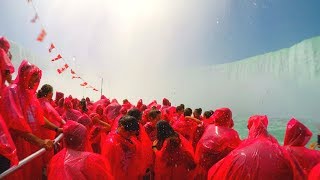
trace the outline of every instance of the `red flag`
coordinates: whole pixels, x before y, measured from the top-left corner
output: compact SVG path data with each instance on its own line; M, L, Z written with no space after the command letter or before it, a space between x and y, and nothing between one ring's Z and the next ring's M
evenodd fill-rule
M80 79L82 77L76 76L72 76L72 79Z
M55 47L53 43L52 42L49 48L49 52L50 54Z
M66 70L67 69L69 68L69 65L67 64L64 65Z
M99 91L98 90L94 88L93 90L95 91Z
M85 82L79 85L84 86L85 86L89 83Z
M47 34L45 30L43 28L37 38L37 41L42 42Z
M76 74L72 69L71 70L71 74Z
M62 70L61 69L57 69L57 71L60 75L62 72Z
M50 61L53 61L51 62L56 61L62 58L62 57L59 53L58 56Z
M32 18L30 22L32 23L35 23L38 19L39 17L37 13L36 13L33 19Z

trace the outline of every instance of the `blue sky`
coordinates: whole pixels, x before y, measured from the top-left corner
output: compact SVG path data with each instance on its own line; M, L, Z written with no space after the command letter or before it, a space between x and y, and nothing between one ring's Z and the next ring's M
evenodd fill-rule
M208 65L233 61L291 46L304 39L320 35L319 11L320 1L314 0L303 1L299 0L245 0L241 1L231 0L219 1L202 0L194 1L190 0L164 3L159 7L160 15L148 15L150 19L155 21L159 20L158 27L151 27L155 24L141 24L128 30L134 46L141 46L141 50L147 46L153 46L155 50L159 47L170 61L186 61L193 65ZM73 5L63 8L64 4L69 4L58 0L33 0L39 10L41 19L55 40L69 46L63 49L64 53L85 58L102 52L95 47L102 35L110 39L116 29L111 27L118 16L113 16L112 10L100 7L102 1L97 0L86 10L82 10L83 6L77 8L77 3L73 2ZM28 23L33 15L32 9L24 0L2 0L0 8L1 13L0 20L0 33L38 53L42 52L41 45L33 40L38 32L39 26ZM91 33L91 37L80 46L76 46L70 42L81 38L82 33L86 34ZM65 18L74 22L59 21L67 11L74 12L74 17ZM96 13L95 17L105 17L96 19L84 18L83 13ZM115 41L105 43L108 47L117 46ZM167 13L163 19L159 18L163 12ZM58 26L65 31L59 31L53 26ZM140 36L151 38L147 41L145 37L139 41ZM156 10L152 9L146 12L150 14ZM137 21L133 18L123 22ZM126 9L120 8L121 13L125 13ZM82 26L89 26L88 28L78 29ZM81 21L75 22L78 16ZM166 50L163 46L171 47ZM162 40L156 38L163 36ZM128 2L124 1L120 6ZM142 15L136 18L144 18ZM72 9L79 8L79 11ZM99 28L101 24L103 28Z
M47 46L53 41L67 61L72 62L72 57L76 56L75 67L90 81L99 85L99 77L104 77L106 89L110 90L112 95L124 97L127 92L125 88L121 89L121 84L126 84L131 88L132 94L139 94L140 90L133 88L139 86L155 86L147 83L140 85L135 84L134 80L139 79L144 82L163 81L168 76L161 76L176 69L210 65L230 62L288 47L305 39L320 35L319 11L320 5L320 0L180 0L50 0L33 0L48 34L45 42L41 43L34 41L41 28L39 24L31 24L30 20L34 15L32 7L24 0L0 0L0 35L4 35L42 57L48 57L48 61L42 62L51 67L50 57L47 53ZM79 90L79 94L83 94L83 90ZM55 73L52 77L58 77ZM118 89L111 89L118 86Z

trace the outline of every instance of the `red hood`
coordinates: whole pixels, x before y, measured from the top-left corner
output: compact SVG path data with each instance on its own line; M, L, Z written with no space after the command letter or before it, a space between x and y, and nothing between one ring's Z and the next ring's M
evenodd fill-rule
M221 126L230 128L233 127L232 113L230 109L228 108L222 108L215 110L215 111L212 117L213 121L214 122L216 126Z
M312 136L312 132L303 124L297 120L293 118L288 122L286 132L285 134L284 145L297 146L304 146L308 143Z

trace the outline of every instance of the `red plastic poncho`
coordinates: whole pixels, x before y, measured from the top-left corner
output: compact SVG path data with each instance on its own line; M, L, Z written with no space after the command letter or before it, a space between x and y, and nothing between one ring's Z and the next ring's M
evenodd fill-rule
M181 116L178 121L174 122L173 126L172 126L175 131L176 131L183 136L189 141L192 143L194 138L194 136L198 126L197 122L194 121L194 120L187 117Z
M140 100L138 101L136 106L138 110L142 112L142 109L143 103L142 99L138 99Z
M8 52L10 48L10 44L8 40L4 37L2 37L4 36L0 37L0 49L2 49L6 52L4 53L8 53Z
M64 133L64 138L66 145L64 149L54 156L50 162L48 169L48 179L68 180L75 179L79 180L92 179L113 179L109 172L110 168L108 164L104 161L103 157L97 154L92 153L83 151L84 147L85 141L87 134L86 128L82 125L72 121L66 123L63 129Z
M0 113L0 154L10 160L11 167L13 165L17 165L19 161L18 159L17 152L15 145L13 141L5 123Z
M117 123L116 119L119 120L119 118L118 118L120 114L121 105L117 103L112 103L110 104L106 107L106 108L104 112L104 114L107 118L108 123L113 126L112 127L111 130L113 130L117 128L118 126L118 121Z
M294 162L299 164L300 167L304 170L305 176L306 177L307 177L312 168L319 163L320 163L320 151L314 150L310 150L304 146L308 143L312 136L312 132L304 125L296 119L292 119L288 122L284 141L284 148L287 150L291 157Z
M75 121L77 121L82 115L83 114L79 111L74 109L72 109L73 105L71 101L68 99L66 99L64 103L65 111L63 115L62 114L62 118L66 121L70 120Z
M119 135L118 133L114 132L115 133L110 133L107 137L105 142L103 144L102 150L102 154L107 162L111 165L111 174L115 179L119 180L136 179L140 176L140 171L138 170L142 169L142 162L137 155L138 153L139 147L137 147L135 142L131 141L130 139L126 139Z
M79 123L86 127L88 134L85 138L86 138L85 145L86 143L85 147L85 151L89 152L93 152L93 151L90 140L89 139L89 134L91 131L93 125L92 121L89 116L88 117L85 113L85 115L80 116L77 121Z
M5 86L5 83L4 85L5 80L4 75L6 70L10 70L9 71L11 75L14 71L14 67L11 62L7 54L8 50L7 50L3 47L1 47L1 44L8 44L3 46L5 46L9 45L8 49L10 48L10 44L9 43L6 39L2 38L0 38L0 84L0 94L1 96L1 92Z
M59 114L61 117L63 115L65 111L64 104L64 98L61 98L57 104L57 108L56 106L55 109Z
M241 142L241 141L237 132L229 127L220 126L216 126L212 124L206 128L205 132L199 142L196 149L195 158L198 165L196 175L197 173L197 179L207 179L207 174L209 169L216 163L222 159L226 156L233 150L237 148Z
M40 98L38 99L40 103L44 113L44 117L45 117L52 123L59 127L63 124L61 116L59 114L51 104L49 100L48 99L44 97L45 98ZM48 135L49 136L45 138L52 139L55 137L55 132L49 131L51 132L47 131L49 132L43 133ZM50 135L46 134L49 133L50 133Z
M147 105L147 109L152 109L152 107L157 107L155 108L159 110L161 107L161 105L156 102L158 101L154 100L149 104Z
M316 165L310 172L308 178L308 180L319 180L320 178L320 163Z
M36 97L36 90L39 84L39 81L35 82L31 90L29 87L30 86L29 82L33 74L37 73L40 80L41 76L41 70L36 66L31 64L25 60L23 60L19 68L17 77L13 84L4 90L1 106L0 110L1 109L3 117L9 129L18 130L24 132L28 132L33 134L38 137L42 138L42 125L44 125L43 111L37 98ZM14 141L17 148L17 154L20 161L34 152L40 149L39 147L31 144L22 138L13 131L12 134L13 141ZM41 158L37 158L22 168L24 178L39 178L42 176L41 171L38 170L42 168L42 162Z
M168 138L163 144L162 149L156 152L155 167L155 179L193 179L194 175L194 169L196 166L194 159L194 155L192 146L189 141L186 140L183 136L179 135L179 138Z
M64 93L60 92L57 91L56 93L55 100L55 104L57 104L58 106L58 104L60 100L60 99L64 99Z
M287 155L283 150L278 143L272 141L269 137L269 135L263 122L264 116L252 116L257 119L252 125L250 129L251 133L256 135L255 137L249 138L241 143L239 147L233 151L223 159L213 166L211 168L208 173L208 179L217 179L221 180L228 179L240 179L253 180L260 179L258 180L289 179L293 179L294 173Z
M138 137L134 137L133 136L132 141L135 142L137 150L137 158L140 159L140 165L141 169L137 170L140 171L140 176L146 175L145 174L147 169L153 167L154 161L154 153L152 149L152 143L148 135L145 130L144 126L141 124L139 124L139 135Z
M156 124L155 124L151 122L147 122L144 126L145 130L149 137L152 142L156 140L157 138L157 133Z

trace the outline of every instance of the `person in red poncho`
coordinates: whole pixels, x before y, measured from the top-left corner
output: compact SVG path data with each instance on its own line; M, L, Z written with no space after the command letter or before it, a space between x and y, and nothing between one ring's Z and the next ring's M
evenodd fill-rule
M11 62L11 58L12 58L11 54L9 50L10 48L10 44L8 40L4 37L0 37L0 95L1 97L1 93L5 87L6 87L5 82L8 82L10 85L12 82L12 75L10 74L14 73L14 67Z
M17 153L19 160L21 160L43 147L50 150L53 146L53 141L51 140L42 138L42 132L43 127L53 130L57 130L58 128L44 117L43 111L39 102L36 96L36 90L39 84L41 77L41 69L25 60L21 64L19 68L17 77L13 84L6 88L2 97L0 110L7 125L17 148ZM24 178L29 179L37 179L42 177L42 163L41 158L37 158L22 168L19 172L23 171Z
M144 126L145 128L145 130L149 137L152 142L156 140L157 138L156 131L157 133L156 129L156 125L157 123L161 118L161 112L158 110L151 110L148 115L149 120L148 121Z
M295 175L293 167L292 167L287 154L283 150L278 143L273 141L267 130L266 123L268 120L266 116L251 116L249 121L252 119L251 123L249 127L249 134L247 139L240 144L238 148L234 150L228 155L223 159L213 166L211 168L208 173L208 180L218 179L221 180L232 179L232 180L236 179L257 180L255 179L264 180L293 179Z
M10 166L15 165L17 165L19 161L18 158L16 148L14 143L9 132L5 123L1 115L0 113L0 116L0 159L0 165L1 163L0 170L0 174L6 170L10 168Z
M304 125L296 119L292 119L288 122L284 141L284 148L288 151L290 155L292 160L296 163L298 163L300 167L304 170L305 178L307 178L309 173L313 167L319 163L320 163L320 151L314 150L310 150L304 146L308 143L312 136L312 132Z
M79 111L75 109L73 109L73 105L72 101L68 98L66 98L64 102L64 107L65 111L63 115L62 114L62 118L66 121L71 120L73 121L77 121L78 118L82 116L82 113Z
M206 127L210 124L213 124L214 123L212 118L211 118L214 113L214 111L210 111L212 110L208 111L205 111L203 115L203 120L202 120L205 127Z
M139 133L139 125L135 117L129 116L123 116L119 121L118 127L116 131L111 133L107 136L106 140L103 144L102 150L102 154L107 162L111 165L111 174L114 178L118 180L137 179L140 177L140 173L138 169L141 169L141 160L137 155L139 148L136 144L130 139L135 136Z
M201 124L201 121L195 118L191 117L192 113L192 111L190 108L186 108L184 112L184 116L182 116L175 122L174 123L172 127L180 134L186 138L186 139L192 143L193 143L195 133L198 127L198 124Z
M64 104L64 100L65 102L64 98L63 98L59 99L59 100L56 107L55 108L55 109L59 114L61 117L64 113L65 111Z
M79 180L94 179L104 179L109 180L114 179L110 173L110 167L108 163L104 159L102 156L94 153L84 151L87 133L86 129L83 125L73 121L69 121L64 125L63 129L65 148L55 155L50 162L47 173L49 180L70 180L75 179Z
M182 136L175 132L168 122L164 120L162 120L157 123L157 139L154 143L153 147L155 151L156 155L155 164L155 180L178 179L183 179L185 180L194 178L194 171L196 164L194 158L193 149L191 144Z
M237 131L233 130L231 126L232 119L231 115L223 115L225 114L229 114L232 112L227 108L216 109L217 114L221 114L221 116L215 116L215 124L208 125L205 131L197 145L196 149L195 158L198 165L196 175L196 179L207 179L207 174L209 169L216 163L222 159L226 156L233 150L238 147L241 142ZM218 113L221 111L223 113Z
M51 85L45 83L37 93L37 97L39 101L44 113L44 117L50 121L52 123L58 127L65 123L64 122L61 117L51 104L50 102L51 102L53 94L53 89ZM57 134L57 132L51 131L47 129L43 128L42 131L42 138L49 139L53 140ZM45 164L47 164L54 154L53 150L47 152L42 156ZM62 131L62 129L58 129L55 131Z
M141 176L150 177L151 177L153 173L154 155L154 154L151 147L152 147L152 143L143 125L140 123L142 114L141 113L137 108L132 108L127 114L127 115L135 117L139 124L139 135L136 135L138 136L132 138L132 142L133 141L137 144L137 148L139 148L137 155L139 159L142 159L141 164L141 169L139 169Z
M309 174L308 176L308 180L319 180L320 178L320 163L319 163L313 168L312 169Z

